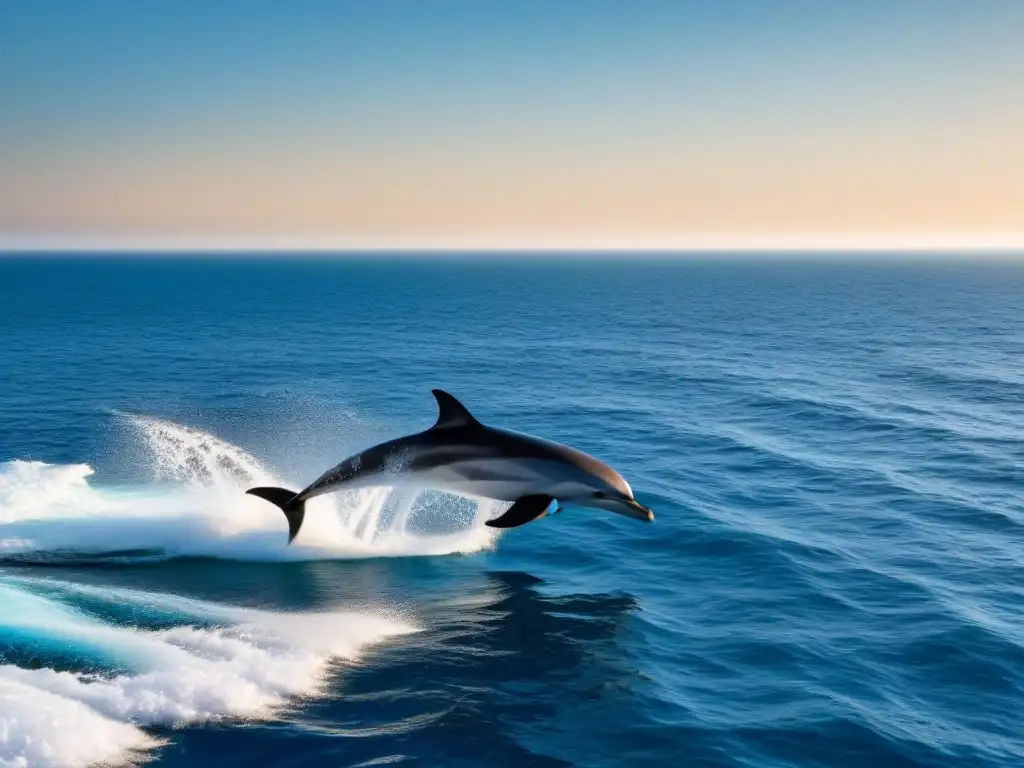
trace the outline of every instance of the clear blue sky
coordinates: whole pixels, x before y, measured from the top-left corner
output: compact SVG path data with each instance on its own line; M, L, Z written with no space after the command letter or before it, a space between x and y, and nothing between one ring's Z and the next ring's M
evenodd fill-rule
M704 2L417 2L114 1L0 0L0 231L22 235L92 233L441 238L452 236L678 238L732 235L907 234L1014 236L1024 225L1024 1L865 0L719 0Z

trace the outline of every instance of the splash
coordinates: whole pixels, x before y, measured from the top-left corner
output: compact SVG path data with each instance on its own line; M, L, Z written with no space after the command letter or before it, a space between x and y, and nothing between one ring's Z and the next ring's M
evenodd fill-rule
M103 506L103 499L88 486L88 477L93 474L92 468L84 464L53 466L37 462L13 461L0 464L0 523L7 523L33 516L43 509L62 516L79 516L99 511Z
M173 596L36 579L7 578L0 583L0 599L18 608L0 613L0 661L26 647L38 654L40 639L56 639L79 655L66 669L28 669L12 664L0 664L0 768L50 768L139 761L160 742L144 729L151 726L173 727L228 719L269 717L295 697L319 694L332 659L357 662L363 649L388 638L415 631L411 625L389 617L353 613L285 614L238 608ZM135 609L174 626L157 630L129 628L97 619L96 611ZM102 654L101 673L93 661ZM112 672L110 659L124 671Z
M467 553L493 546L497 535L483 524L506 506L500 501L459 499L444 494L380 487L323 496L308 502L305 527L292 547L287 546L285 520L277 509L243 492L254 485L303 486L303 482L280 478L253 455L239 447L200 430L153 417L121 415L127 425L138 437L139 451L130 458L150 474L151 484L110 487L92 485L93 469L85 464L53 465L32 461L0 462L0 560L162 559L195 556L245 560L295 560Z
M135 415L123 415L140 436L147 450L151 470L155 479L196 486L236 487L240 485L249 488L252 484L273 480L272 476L255 457L238 447L199 430L152 417Z

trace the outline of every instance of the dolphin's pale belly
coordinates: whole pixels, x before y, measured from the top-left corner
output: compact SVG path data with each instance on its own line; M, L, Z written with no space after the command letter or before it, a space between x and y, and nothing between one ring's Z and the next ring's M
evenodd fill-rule
M513 501L527 495L540 493L568 495L575 486L573 478L556 463L547 461L519 459L479 459L457 462L409 474L408 480L415 484L463 495Z

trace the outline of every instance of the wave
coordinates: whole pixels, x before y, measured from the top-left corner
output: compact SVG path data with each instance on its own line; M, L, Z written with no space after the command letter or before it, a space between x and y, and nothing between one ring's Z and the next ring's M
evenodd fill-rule
M150 730L226 719L267 717L296 697L318 694L332 659L355 661L366 646L394 636L416 631L413 626L389 616L338 612L314 614L275 613L232 607L169 595L5 576L0 586L0 676L0 768L53 768L139 761L161 741ZM127 611L154 619L161 629L136 628L104 619L104 612ZM24 663L25 654L46 656L46 667ZM59 648L65 659L54 659L46 651Z
M284 516L265 502L242 493L252 485L304 486L276 476L256 457L239 447L200 430L149 416L119 415L135 434L137 447L127 459L145 470L151 479L143 484L105 487L91 484L94 472L88 464L56 465L22 459L0 463L0 561L37 562L107 560L158 560L180 557L209 557L242 560L295 560L467 553L489 548L496 542L496 533L483 524L503 509L502 501L462 499L439 493L379 487L322 496L308 502L306 522L296 542L288 547Z

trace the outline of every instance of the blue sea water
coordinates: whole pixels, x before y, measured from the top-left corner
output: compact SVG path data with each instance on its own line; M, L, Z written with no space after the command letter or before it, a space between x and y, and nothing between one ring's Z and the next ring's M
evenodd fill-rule
M1018 766L1024 756L1024 265L728 261L261 260L27 258L0 262L0 766L75 766L129 759L155 766L831 766ZM595 510L573 509L497 536L483 523L500 505L381 489L318 499L292 548L280 513L241 491L262 481L301 487L352 451L434 422L433 386L451 390L483 421L570 443L612 463L658 516L651 526Z

